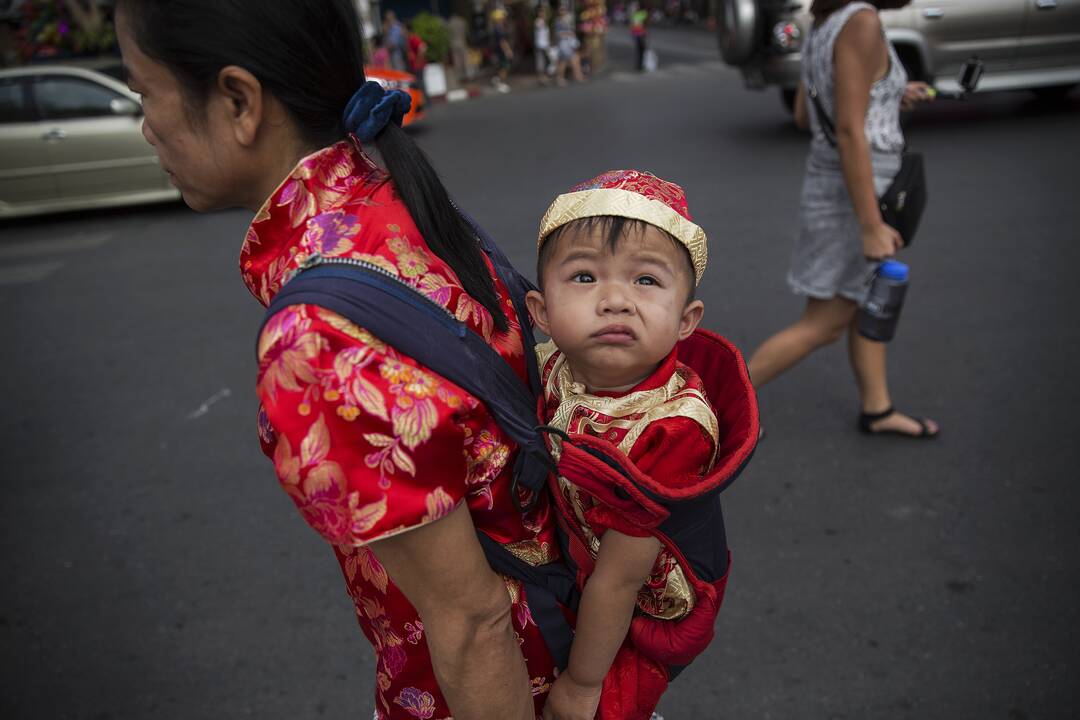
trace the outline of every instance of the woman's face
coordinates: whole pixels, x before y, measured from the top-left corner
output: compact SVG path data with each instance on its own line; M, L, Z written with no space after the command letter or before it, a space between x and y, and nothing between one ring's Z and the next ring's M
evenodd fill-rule
M237 190L244 182L232 168L244 167L237 162L235 143L231 142L232 129L222 111L220 98L215 98L216 90L212 90L205 107L192 107L175 75L167 68L142 52L135 39L127 13L117 12L116 25L118 42L121 50L129 87L141 96L144 114L142 129L144 137L155 149L161 166L181 193L185 202L196 211L204 211L242 204Z

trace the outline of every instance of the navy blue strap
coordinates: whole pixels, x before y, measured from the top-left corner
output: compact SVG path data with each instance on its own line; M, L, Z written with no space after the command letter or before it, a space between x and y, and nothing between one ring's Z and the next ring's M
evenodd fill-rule
M539 397L541 393L539 371L534 350L536 343L530 318L525 301L525 296L528 291L537 289L534 285L517 272L501 250L473 218L455 205L458 212L476 234L482 248L489 257L499 278L509 291L521 330L530 387L535 396Z
M562 611L565 606L577 614L580 599L574 577L567 565L561 562L556 562L538 566L531 565L516 557L502 545L478 530L477 535L486 557L492 569L504 575L518 579L524 586L530 612L557 667L563 671L567 666L574 633Z

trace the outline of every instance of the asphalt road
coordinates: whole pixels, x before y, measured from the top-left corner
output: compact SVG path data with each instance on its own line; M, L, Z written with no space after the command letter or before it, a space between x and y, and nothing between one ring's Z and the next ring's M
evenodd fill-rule
M1080 226L1080 94L1053 108L1018 92L928 108L908 125L910 144L926 153L932 199L914 248L904 253L914 278L889 362L895 399L904 409L938 418L944 433L932 444L864 438L855 432L856 397L842 345L826 349L762 391L761 402L769 434L749 470L727 494L726 513L735 566L714 646L678 679L661 706L668 720L714 718L814 720L920 718L1031 720L1076 717L1078 625L1078 393ZM261 309L241 285L235 261L250 214L239 210L199 216L176 204L157 207L70 215L0 225L0 311L4 326L0 465L3 469L0 716L13 719L369 718L374 668L330 551L299 519L256 445L253 341ZM572 184L610 168L643 167L685 185L694 215L710 236L710 266L701 289L707 324L748 350L798 315L800 302L784 284L807 140L789 125L775 94L744 91L738 75L716 63L707 35L666 33L661 72L644 77L619 70L584 86L511 93L437 108L417 135L457 197L526 269L532 266L535 229L547 201ZM613 62L626 64L630 48L614 43Z

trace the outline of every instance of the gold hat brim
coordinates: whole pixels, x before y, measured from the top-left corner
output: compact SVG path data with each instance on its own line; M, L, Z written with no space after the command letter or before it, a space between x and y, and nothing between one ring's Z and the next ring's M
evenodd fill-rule
M538 250L549 234L561 226L578 219L600 216L620 216L649 223L665 231L686 247L690 255L695 276L695 285L699 284L707 265L707 238L702 228L690 221L663 202L651 199L632 191L613 188L598 188L564 194L557 197L548 209L541 221L537 245Z

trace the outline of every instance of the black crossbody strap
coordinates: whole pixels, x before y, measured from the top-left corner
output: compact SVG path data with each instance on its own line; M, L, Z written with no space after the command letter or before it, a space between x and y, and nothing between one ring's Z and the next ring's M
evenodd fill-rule
M514 471L514 482L530 491L533 502L545 488L548 472L554 468L543 437L536 430L536 401L528 387L501 356L481 337L422 294L389 275L354 265L328 262L299 273L281 289L268 307L264 322L288 305L311 304L330 310L348 319L432 371L449 380L483 402L501 428L520 448ZM516 486L511 492L516 503L519 499Z
M813 32L811 32L808 38L803 57L807 65L807 72L810 81L806 91L814 106L825 138L834 149L837 145L835 127L831 118L826 111L820 97L813 71L813 58L811 52L812 48Z
M535 286L517 272L501 250L473 218L454 204L458 213L474 231L483 249L493 264L496 274L509 291L521 332L530 388L537 397L541 392L538 366L534 350L536 343L530 318L525 301L525 295L531 290L536 290Z
M573 632L563 612L564 607L577 614L580 598L573 573L563 561L537 566L530 565L518 558L503 546L478 530L477 535L490 566L497 572L517 579L523 583L531 616L536 623L557 667L561 670L567 668L573 636Z

